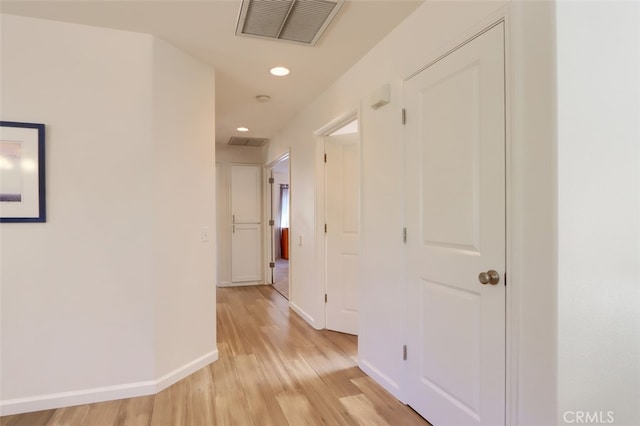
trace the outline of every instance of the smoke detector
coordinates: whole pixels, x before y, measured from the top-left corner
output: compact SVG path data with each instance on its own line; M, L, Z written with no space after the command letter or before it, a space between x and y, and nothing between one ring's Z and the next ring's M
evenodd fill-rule
M343 5L344 0L242 0L240 13L236 28L236 35L241 35L276 40L280 40L314 46L318 40Z

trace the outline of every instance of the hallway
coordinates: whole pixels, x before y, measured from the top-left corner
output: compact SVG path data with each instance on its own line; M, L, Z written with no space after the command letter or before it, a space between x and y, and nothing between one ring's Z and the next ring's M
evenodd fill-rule
M4 417L0 421L3 426L97 425L142 425L277 425L429 425L424 420L385 391L359 369L355 360L357 352L357 337L328 331L316 331L288 309L287 301L269 286L218 288L217 304L219 360L156 395Z

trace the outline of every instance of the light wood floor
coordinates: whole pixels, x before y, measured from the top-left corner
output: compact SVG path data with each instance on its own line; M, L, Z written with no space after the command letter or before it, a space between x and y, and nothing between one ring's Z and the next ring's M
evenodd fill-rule
M274 277L274 281L273 287L283 296L287 299L289 299L289 260L279 258L275 260Z
M286 300L269 286L218 288L217 316L219 360L154 396L127 399L38 412L0 418L0 426L62 425L66 426L165 425L169 426L246 425L404 425L429 425L426 421L386 392L358 368L355 359L357 351L356 337L328 331L316 331L288 309Z

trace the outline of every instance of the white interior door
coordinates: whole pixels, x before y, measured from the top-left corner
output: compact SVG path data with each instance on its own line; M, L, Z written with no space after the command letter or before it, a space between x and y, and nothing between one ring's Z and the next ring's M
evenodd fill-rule
M359 135L354 133L344 135L325 137L326 162L325 166L326 186L326 250L327 272L326 329L357 335L359 267L360 223L360 156Z
M498 24L427 68L405 83L407 153L408 301L408 346L407 371L408 403L435 426L462 425L503 425L505 421L505 238L505 133L504 24ZM499 276L497 284L480 284L479 273L495 270Z
M235 283L258 282L262 280L262 223L261 200L262 194L261 185L262 167L258 165L232 165L230 173L231 197L231 281Z
M232 283L255 282L261 280L261 269L262 265L261 260L261 228L260 224L232 224Z
M231 165L231 205L232 221L236 223L262 223L261 205L262 183L261 179L262 173L262 167L259 165Z

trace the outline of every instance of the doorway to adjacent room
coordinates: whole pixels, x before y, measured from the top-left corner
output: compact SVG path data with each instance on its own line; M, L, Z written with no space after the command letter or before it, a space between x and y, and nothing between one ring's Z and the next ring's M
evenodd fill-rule
M290 294L289 271L289 226L290 216L289 212L290 198L290 182L289 155L285 154L268 167L269 179L269 194L267 198L270 205L268 209L269 221L270 249L268 255L271 274L271 283L276 291L289 300Z

